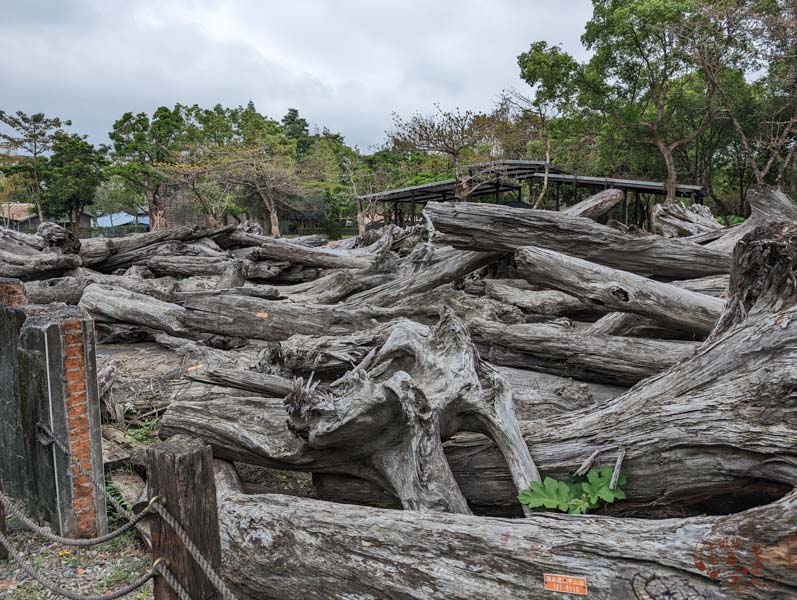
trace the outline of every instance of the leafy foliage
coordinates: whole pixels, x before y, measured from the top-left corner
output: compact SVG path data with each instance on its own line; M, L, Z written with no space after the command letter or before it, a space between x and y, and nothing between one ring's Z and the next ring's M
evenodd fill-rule
M626 475L620 475L615 489L609 489L613 472L610 467L604 467L600 471L592 469L587 473L586 477L575 477L569 482L560 481L547 476L543 482L534 482L525 490L518 495L518 500L523 504L532 508L541 508L554 509L572 514L584 514L593 509L597 508L601 501L608 503L625 499L625 494L622 488L626 482Z

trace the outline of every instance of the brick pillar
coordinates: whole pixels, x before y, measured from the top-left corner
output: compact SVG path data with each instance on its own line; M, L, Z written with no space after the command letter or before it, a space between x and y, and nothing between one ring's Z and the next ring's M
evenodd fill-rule
M65 536L90 537L104 533L107 529L107 518L103 494L92 485L89 478L54 444L44 446L34 433L37 422L45 424L100 486L104 486L99 398L97 390L94 328L92 319L79 307L51 305L45 310L28 315L20 334L19 345L19 380L20 399L23 410L32 415L34 435L30 439L36 494L33 507L38 515L50 522Z
M0 307L15 307L27 304L27 299L24 290L24 285L19 280L6 278L0 278Z

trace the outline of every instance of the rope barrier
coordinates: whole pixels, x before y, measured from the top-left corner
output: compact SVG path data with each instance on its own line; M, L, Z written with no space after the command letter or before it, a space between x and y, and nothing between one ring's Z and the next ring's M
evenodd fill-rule
M131 593L141 587L155 576L155 572L153 568L133 582L120 589L101 595L86 595L62 588L57 584L40 574L24 562L23 558L13 545L6 535L0 532L0 542L8 551L11 556L19 565L21 570L27 575L36 581L43 587L48 590L71 600L115 600Z
M41 527L29 519L19 507L7 496L0 492L0 503L5 507L7 511L23 524L28 529L52 542L77 547L88 547L98 545L112 540L127 532L134 527L147 516L153 512L149 505L124 525L117 529L102 536L86 539L75 539L62 537L52 533L49 528Z
M165 559L159 558L153 564L153 570L158 572L175 592L181 600L192 600L190 596L171 571L167 568Z
M224 600L237 600L225 583L195 545L179 522L164 508L160 497L151 498L146 508L137 515L131 513L106 492L105 487L99 485L88 471L64 444L58 440L48 426L41 422L37 424L37 440L44 445L55 444L68 459L93 486L114 508L128 519L129 523L109 534L89 540L73 540L56 536L28 521L24 517L20 519L24 524L34 531L53 541L76 546L89 546L99 544L114 538L133 527L148 514L155 512L174 530L194 560L208 579L221 594ZM153 569L147 580L157 571L183 600L191 600L174 575L158 559L153 565ZM19 512L13 504L0 495L0 499L5 506L10 506L9 511L19 518ZM89 600L107 598L116 598L121 596L98 596L94 597L80 596L73 600ZM44 585L31 571L31 576ZM28 567L22 566L23 570L28 574ZM74 598L67 594L66 598Z
M152 504L153 510L169 525L178 536L194 560L208 579L216 588L221 593L223 600L236 600L236 598L229 589L223 580L216 572L189 537L187 533L176 519L164 508L162 504L156 502Z

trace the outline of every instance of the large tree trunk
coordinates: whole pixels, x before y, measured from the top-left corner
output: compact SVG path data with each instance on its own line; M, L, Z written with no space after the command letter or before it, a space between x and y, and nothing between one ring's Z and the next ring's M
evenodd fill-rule
M698 344L607 336L586 335L557 324L534 325L506 325L480 320L470 322L470 330L481 353L488 361L500 365L537 370L561 376L573 377L580 380L624 386L631 386L644 379L661 372L693 354Z
M439 241L462 249L496 252L513 252L518 248L531 245L552 250L600 264L640 274L685 279L727 273L730 267L730 252L715 250L677 239L668 239L657 236L632 236L584 218L567 216L557 212L514 208L485 204L428 203L424 213L439 233Z
M728 516L665 520L623 519L601 516L536 515L521 521L438 514L426 514L350 506L280 495L244 495L232 466L216 465L224 576L242 598L288 598L473 599L522 598L541 599L553 597L544 587L544 574L563 574L584 579L589 597L603 600L683 598L723 599L731 593L738 597L756 599L789 598L797 594L797 571L794 567L797 533L797 496L793 494L773 504ZM725 540L733 540L733 548L716 549Z
M665 283L661 283L635 274L607 267L545 249L528 246L518 250L515 255L518 272L531 283L549 286L596 305L622 312L630 312L662 321L699 334L708 334L722 312L725 303L719 299Z

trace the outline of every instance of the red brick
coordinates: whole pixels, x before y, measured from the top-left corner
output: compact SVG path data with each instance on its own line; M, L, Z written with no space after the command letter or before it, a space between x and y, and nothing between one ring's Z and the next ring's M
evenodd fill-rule
M69 334L63 334L63 343L67 348L73 345L77 346L78 345L83 346L83 338L82 333L73 333Z
M65 356L64 363L64 368L67 370L74 369L78 369L83 370L85 366L83 352L75 355L71 355Z

